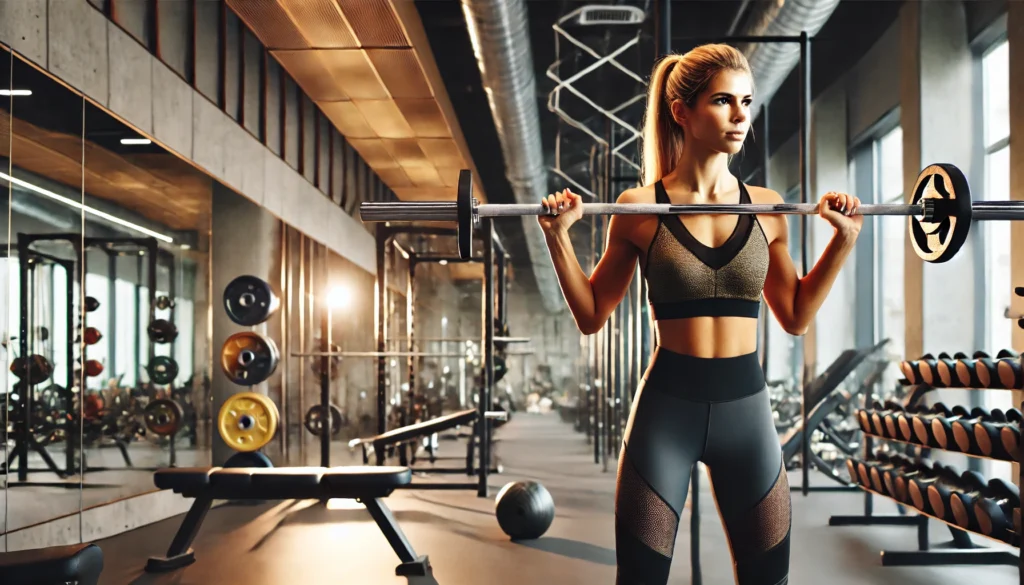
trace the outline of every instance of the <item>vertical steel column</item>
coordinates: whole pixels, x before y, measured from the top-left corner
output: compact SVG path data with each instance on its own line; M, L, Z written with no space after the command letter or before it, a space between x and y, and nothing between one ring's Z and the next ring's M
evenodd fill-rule
M416 343L414 338L415 298L415 289L414 284L417 259L415 254L411 249L408 254L409 265L406 290L406 327L407 349L410 353L415 352ZM407 358L408 376L408 385L407 401L408 407L402 411L402 427L419 421L414 415L416 404L416 357L411 355ZM400 451L404 457L404 445Z
M320 371L320 393L321 417L320 448L320 466L325 467L330 467L330 440L332 435L330 426L332 422L329 406L330 400L330 365L331 357L324 354L321 358ZM323 272L320 298L324 300L321 303L320 333L321 337L321 351L326 353L332 351L331 334L331 307L327 301L326 280L327 269ZM327 421L327 427L323 427L323 421Z
M800 136L799 140L801 181L800 188L802 203L810 202L810 169L809 160L811 111L811 70L810 61L811 57L809 36L805 30L800 33L800 53L799 68L800 90ZM810 373L804 361L801 380L802 452L802 492L805 497L809 492L809 445L808 414L806 388ZM801 263L803 276L807 274L809 265L808 252L807 215L801 215Z
M378 224L376 231L377 284L375 313L377 340L377 352L387 352L386 338L388 315L387 275L386 255L390 234L383 224ZM377 381L378 385L377 400L377 433L382 434L387 431L386 416L386 357L377 357Z
M508 323L508 317L507 313L508 299L507 262L508 258L507 254L501 253L496 254L497 270L497 301L498 305L497 312L498 320L504 325Z
M481 220L481 235L484 241L484 255L483 259L484 273L482 308L482 323L484 342L483 363L483 382L479 392L479 400L478 409L479 415L477 428L480 442L480 463L478 467L478 497L488 497L487 479L490 467L490 421L485 417L491 402L491 390L494 379L494 319L495 315L494 292L494 237L493 222L489 217Z
M769 131L770 127L769 112L770 100L766 100L762 107L761 120L762 145L763 186L770 189L770 152ZM771 318L771 313L764 304L762 310L763 317L762 340L761 339L762 349L761 364L763 372L767 373L769 345L769 321Z

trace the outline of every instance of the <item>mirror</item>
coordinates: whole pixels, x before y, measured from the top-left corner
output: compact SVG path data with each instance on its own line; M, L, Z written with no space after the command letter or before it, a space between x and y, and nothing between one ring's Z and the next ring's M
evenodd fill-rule
M9 532L51 519L74 515L81 509L80 492L85 482L82 467L83 410L89 410L89 404L81 400L80 323L83 307L79 283L83 210L83 98L8 51L2 53L0 76L11 83L0 100L0 166L3 203L7 230L0 240L0 294L4 297L0 333L4 358L3 411L7 438L4 471L7 490L5 531ZM78 522L66 527L78 539Z

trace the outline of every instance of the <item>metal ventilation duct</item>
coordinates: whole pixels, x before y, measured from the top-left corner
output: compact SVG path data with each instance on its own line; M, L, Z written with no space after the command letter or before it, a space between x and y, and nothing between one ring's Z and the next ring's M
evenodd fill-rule
M525 2L521 0L461 0L471 40L495 123L505 161L507 178L511 184L516 203L538 203L547 193L547 169L544 164L533 62ZM566 305L551 262L544 237L535 216L524 216L521 220L534 274L545 309L552 313L564 312Z
M783 4L767 3L760 18L754 15L749 19L751 23L742 34L752 36L796 36L805 31L812 37L817 34L833 13L840 0L785 0ZM754 43L747 50L747 57L753 72L756 89L751 111L756 112L764 102L770 100L799 61L800 49L797 43Z

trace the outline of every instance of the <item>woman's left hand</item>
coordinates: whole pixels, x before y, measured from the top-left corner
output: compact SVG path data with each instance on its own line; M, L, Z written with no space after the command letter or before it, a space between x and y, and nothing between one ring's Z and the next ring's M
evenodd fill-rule
M829 192L824 195L819 202L819 215L828 222L838 231L851 236L859 234L864 218L858 211L860 200L856 196L835 192Z

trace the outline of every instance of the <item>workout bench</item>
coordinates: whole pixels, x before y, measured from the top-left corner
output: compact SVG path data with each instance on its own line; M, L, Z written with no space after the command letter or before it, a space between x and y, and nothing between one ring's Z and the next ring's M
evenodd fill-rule
M74 545L52 547L14 552L0 553L0 583L7 585L34 585L63 584L73 582L79 585L96 585L103 570L103 552L96 544L83 543Z
M153 477L158 489L168 489L195 500L185 517L164 558L150 558L146 566L146 572L168 572L191 564L196 560L191 545L215 499L248 500L330 499L334 498L355 499L364 505L402 562L396 569L396 574L402 576L425 576L430 568L428 557L417 555L383 500L397 488L408 485L411 480L411 471L406 467L351 466L347 467L238 468L179 468L158 470Z

